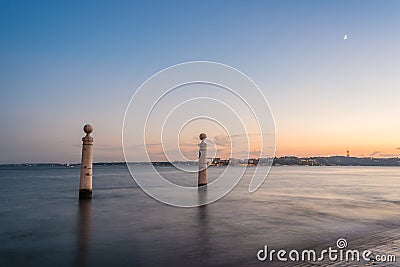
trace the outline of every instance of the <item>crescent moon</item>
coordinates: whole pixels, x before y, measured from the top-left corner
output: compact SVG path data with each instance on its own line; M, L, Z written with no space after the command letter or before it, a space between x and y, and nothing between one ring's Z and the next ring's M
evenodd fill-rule
M345 41L348 37L347 34L345 34L343 38Z

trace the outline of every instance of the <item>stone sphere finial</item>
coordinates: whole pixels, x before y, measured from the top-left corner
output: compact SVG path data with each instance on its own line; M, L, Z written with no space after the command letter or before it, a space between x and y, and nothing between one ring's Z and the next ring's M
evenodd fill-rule
M86 134L89 134L93 132L93 126L89 124L86 124L83 129Z
M207 138L207 135L205 133L201 133L199 136L200 140L203 140Z

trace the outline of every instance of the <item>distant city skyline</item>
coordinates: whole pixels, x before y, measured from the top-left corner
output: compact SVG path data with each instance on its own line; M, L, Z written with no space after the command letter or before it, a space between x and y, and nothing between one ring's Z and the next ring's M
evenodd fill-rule
M276 123L276 156L310 156L345 155L348 149L352 157L400 157L400 108L398 102L400 98L400 33L400 1L342 1L275 1L125 2L97 1L93 3L73 1L4 1L0 2L0 29L2 33L0 44L0 151L0 163L45 162L80 162L82 127L86 122L94 125L94 161L123 161L121 132L124 112L134 92L145 80L158 71L175 64L195 60L207 60L227 64L245 73L257 83L269 102ZM185 145L182 151L189 157L196 157L199 130L195 126L193 132L185 132L181 143ZM209 136L213 138L225 133L219 130L209 130ZM258 150L256 143L249 152ZM221 139L220 148L227 144Z

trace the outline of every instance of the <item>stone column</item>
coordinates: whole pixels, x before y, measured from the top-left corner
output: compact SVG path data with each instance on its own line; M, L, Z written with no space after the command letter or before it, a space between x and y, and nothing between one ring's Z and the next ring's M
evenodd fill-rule
M92 172L93 150L93 138L89 134L93 132L93 128L90 124L86 124L83 129L86 134L82 139L83 143L82 152L81 168L80 179L80 183L79 198L82 199L88 198L92 198Z
M204 140L208 137L205 133L201 133L199 137L202 141L199 145L199 162L198 181L198 187L204 186L208 184L207 169L207 145Z

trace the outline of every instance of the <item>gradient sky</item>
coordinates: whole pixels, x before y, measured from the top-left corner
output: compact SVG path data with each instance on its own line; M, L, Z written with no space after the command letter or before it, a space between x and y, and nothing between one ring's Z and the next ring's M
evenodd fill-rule
M121 130L124 112L133 93L149 76L171 65L192 60L210 60L230 65L246 73L260 86L268 100L275 118L277 137L277 155L344 155L348 148L354 156L395 156L400 154L400 1L142 1L0 1L0 163L31 162L78 162L80 158L82 127L87 121L95 126L95 161L122 161ZM348 40L343 39L344 34L348 34Z

